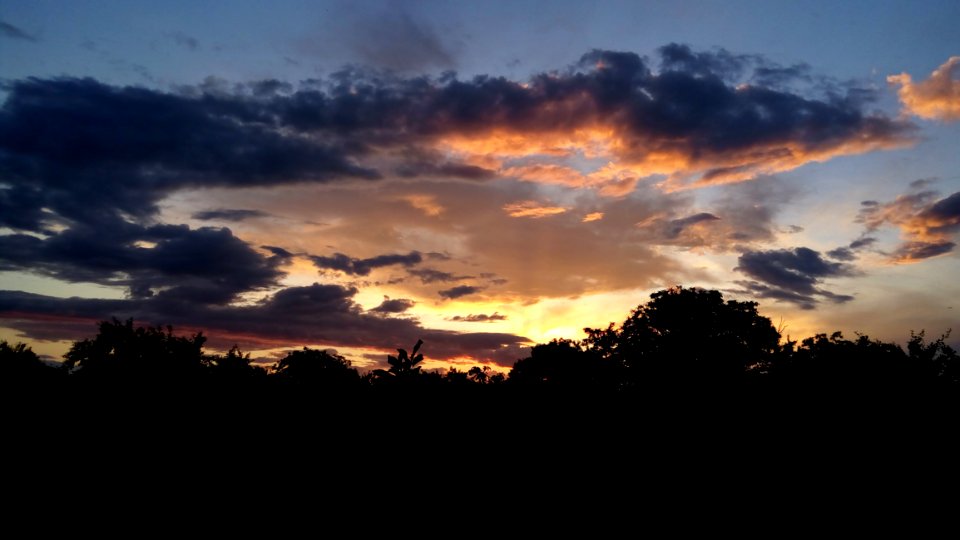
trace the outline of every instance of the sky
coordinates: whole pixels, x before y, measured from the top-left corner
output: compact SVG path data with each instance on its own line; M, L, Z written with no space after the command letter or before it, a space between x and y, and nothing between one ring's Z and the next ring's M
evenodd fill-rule
M237 345L264 362L300 346L335 349L364 370L381 365L387 351L423 340L427 367L484 365L505 370L535 343L584 337L583 330L620 322L654 291L677 285L718 289L729 299L751 300L792 340L836 330L904 344L914 330L935 338L954 328L950 343L960 343L960 74L960 4L955 1L696 1L603 2L39 1L4 0L0 16L0 339L26 342L52 359L111 317L206 334L214 351Z

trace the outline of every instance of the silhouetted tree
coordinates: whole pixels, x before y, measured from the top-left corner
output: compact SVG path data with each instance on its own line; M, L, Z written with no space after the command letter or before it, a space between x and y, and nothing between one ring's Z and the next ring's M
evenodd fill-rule
M234 345L225 355L213 355L205 358L213 380L223 385L263 382L267 374L266 369L251 364L250 355L242 353L238 346Z
M418 340L409 355L405 349L397 349L398 355L396 356L388 355L388 363L391 367L387 370L379 369L373 371L375 379L383 381L389 380L398 381L409 381L417 379L421 374L421 366L417 365L423 361L423 354L417 354L423 344L423 340Z
M594 353L586 350L576 341L564 339L555 339L548 343L536 345L532 348L530 357L516 361L507 379L514 385L533 385L546 387L575 389L613 387L617 384L612 364Z
M473 384L467 373L459 370L454 367L448 369L443 378L446 383L457 386L464 386Z
M75 371L75 376L90 380L135 382L140 384L196 382L204 377L206 370L202 348L206 338L200 333L187 337L174 336L171 327L135 327L131 318L124 322L115 319L99 323L99 332L94 338L75 342L65 356L65 367Z
M636 308L618 329L611 325L604 329L584 329L588 335L585 341L587 348L601 358L612 360L622 371L622 381L629 386L641 383L668 380L701 384L741 378L747 373L760 371L766 367L779 349L780 334L766 317L759 315L756 302L724 301L719 291L694 288L686 289L679 286L652 294L649 302Z
M941 382L947 384L960 384L960 356L953 348L946 344L946 340L951 335L949 331L936 340L925 344L925 331L917 333L911 332L911 338L908 343L907 348L910 361L918 364L920 369L930 376L936 378Z
M478 366L473 366L467 373L467 377L474 382L480 384L486 384L488 381L488 373L490 370L490 368L486 366L482 367Z
M291 351L273 367L274 377L282 381L303 387L322 388L327 390L338 389L348 390L357 388L361 382L361 377L348 360L341 356L328 351L312 349L305 347L301 350Z
M25 343L10 344L5 340L0 342L0 381L4 384L38 383L47 381L61 374L61 370L46 364Z
M882 385L915 383L924 377L917 369L919 364L911 361L898 345L873 340L862 334L854 341L846 340L841 332L835 332L828 337L825 333L804 339L793 353L774 366L772 373L777 379L795 386L824 388L829 387L852 390Z

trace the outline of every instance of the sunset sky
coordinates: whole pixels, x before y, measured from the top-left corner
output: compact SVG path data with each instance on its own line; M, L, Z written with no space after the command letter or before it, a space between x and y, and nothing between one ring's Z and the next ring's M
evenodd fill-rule
M263 360L302 345L335 349L364 370L384 361L386 351L422 340L429 367L481 364L508 367L537 343L621 321L653 291L678 284L722 290L726 298L759 301L760 311L794 339L836 330L904 343L914 329L934 338L953 327L952 344L960 340L960 1L567 2L69 1L3 0L0 17L0 339L29 342L38 353L56 357L111 316L209 335L208 349L240 348Z

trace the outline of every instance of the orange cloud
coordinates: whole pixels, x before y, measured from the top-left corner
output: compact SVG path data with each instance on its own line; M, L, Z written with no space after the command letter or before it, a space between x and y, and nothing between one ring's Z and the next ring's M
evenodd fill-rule
M899 85L898 95L906 112L923 118L950 121L960 120L960 56L952 56L942 65L932 72L931 76L926 81L913 82L912 77L906 73L888 76L887 81L892 84Z
M567 212L569 209L565 207L553 206L545 206L538 202L530 200L507 204L503 206L503 210L511 217L527 217L537 219Z
M899 195L894 201L882 204L875 201L865 201L857 221L863 222L868 231L872 231L887 223L898 227L904 240L892 254L893 261L903 263L911 263L951 252L957 244L951 240L960 230L960 191L942 199L936 201L936 193L931 191Z
M421 211L426 215L432 217L436 217L443 213L445 209L439 204L437 202L435 197L431 195L417 194L409 194L401 197L402 200L408 203L414 208Z
M866 118L833 141L829 138L813 142L798 137L757 141L741 148L697 148L699 144L694 136L666 138L638 134L626 126L613 124L557 133L548 131L527 133L503 129L444 137L436 143L437 149L463 162L492 169L498 175L532 182L595 189L605 196L622 196L632 191L640 180L659 175L668 178L661 185L667 192L753 180L759 176L790 171L810 162L823 162L837 157L902 147L913 143L906 128L892 135L888 120ZM570 162L576 157L607 160L603 166L593 170ZM508 164L523 159L522 164Z
M586 215L582 220L584 223L602 220L604 216L604 212L594 212Z

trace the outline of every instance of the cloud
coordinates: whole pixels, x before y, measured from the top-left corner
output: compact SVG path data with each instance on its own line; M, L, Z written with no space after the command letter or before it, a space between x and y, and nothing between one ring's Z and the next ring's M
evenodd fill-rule
M353 3L345 2L326 6L328 24L299 39L298 44L301 52L325 60L335 57L351 62L395 72L416 72L454 69L456 65L455 44L449 38L457 33L435 27L427 17L417 9L417 5L406 2L391 2L380 8L370 9L369 5L359 11Z
M192 218L203 221L210 221L215 220L237 222L255 218L267 217L271 214L257 210L249 209L215 209L197 212L192 215Z
M349 275L364 276L369 275L372 270L383 267L397 265L408 267L419 264L423 259L422 254L416 250L406 254L386 254L364 259L353 258L341 253L335 253L332 257L322 256L311 256L310 258L318 268L336 270Z
M473 278L473 276L467 275L456 275L453 273L441 271L430 268L420 268L408 270L409 274L420 279L421 283L428 284L439 282L450 282Z
M18 39L33 42L39 42L38 38L34 35L27 32L16 26L5 21L0 20L0 36L12 39Z
M897 197L893 201L882 203L875 201L863 201L857 218L858 222L864 224L867 232L872 232L887 224L893 225L899 228L903 242L890 254L893 261L905 263L915 262L951 252L956 245L955 239L960 230L960 191L940 199L936 191L922 189L928 184L915 185L912 191Z
M467 322L481 322L481 323L507 320L506 316L496 312L492 314L473 314L462 316L459 315L447 318L448 321Z
M602 220L604 215L603 212L591 212L584 216L581 222L585 223Z
M536 219L564 213L570 209L564 207L544 205L536 201L530 200L507 204L503 206L503 210L511 217L527 217Z
M54 217L89 222L106 213L121 213L137 218L146 218L158 212L157 201L175 190L196 186L266 186L299 181L325 181L343 177L376 178L377 173L351 164L343 149L298 137L285 136L265 124L257 107L247 106L243 98L191 97L138 88L109 86L90 79L24 80L13 82L0 115L0 167L9 186L4 198L19 201L12 218L4 219L28 230L42 230L43 224L36 217L36 205L48 209Z
M191 229L185 225L158 225L147 227L121 222L98 228L74 227L44 238L23 234L0 235L0 270L34 272L70 282L84 282L127 287L129 296L188 299L193 302L215 304L230 302L241 293L262 289L276 285L282 274L278 267L288 260L289 254L275 252L269 257L260 254L225 228L207 228Z
M844 261L852 261L857 258L853 251L848 248L844 247L840 247L829 251L826 253L827 257L835 260Z
M416 18L403 7L356 22L356 31L350 34L353 47L359 55L362 62L377 66L403 71L410 71L434 68L450 69L455 67L455 58L436 30L424 20Z
M905 73L888 76L887 81L893 85L899 85L898 94L905 111L909 113L923 118L950 121L960 120L960 56L952 56L943 64L935 70L927 80L914 82L909 74Z
M144 221L158 214L158 201L174 192L192 188L237 188L379 179L392 170L415 176L475 179L514 177L527 181L596 189L604 195L620 197L632 192L641 178L663 174L666 189L743 181L835 157L912 143L914 125L865 111L864 101L853 91L821 97L753 84L729 82L742 70L748 78L751 63L725 53L695 53L681 46L665 48L661 71L655 73L637 53L592 50L566 70L538 74L523 82L485 75L462 81L453 76L407 78L348 68L319 81L305 81L296 87L278 80L239 84L213 79L171 92L109 85L90 79L22 79L6 83L7 98L0 113L0 168L4 173L4 225L40 232L57 220L88 221L110 211ZM529 217L559 213L563 207L531 205L510 210ZM583 167L580 156L607 163L593 170Z
M856 259L858 255L856 252L877 243L877 238L864 236L853 241L846 247L839 247L833 250L827 251L827 256L835 260L852 261Z
M736 79L752 60L750 56L733 54L721 48L711 52L694 52L686 45L671 43L658 49L661 60L661 67L663 71L679 71L694 74L692 75L710 77L721 74L730 79Z
M565 188L549 193L563 198L572 211L542 219L510 218L501 208L518 200L543 200L543 187L525 182L506 180L488 183L420 180L371 184L363 190L344 185L316 185L272 190L269 201L255 192L219 190L213 195L219 204L231 207L253 207L297 221L319 216L332 225L295 237L257 238L257 242L289 247L288 242L297 241L296 252L328 254L330 239L349 239L349 246L338 241L348 255L418 251L424 254L424 263L408 268L396 267L396 272L410 275L391 295L424 299L456 285L490 285L489 293L525 301L544 296L569 296L598 291L654 286L682 278L686 282L706 277L696 268L683 265L673 258L672 249L659 249L663 245L687 247L694 241L693 237L665 238L665 226L636 226L640 222L657 215L665 222L695 214L694 199L689 192L665 193L648 184L641 184L634 193L616 198ZM428 216L403 201L403 195L428 193L446 210L438 216ZM604 212L604 219L584 224L582 219L587 210ZM717 230L735 220L708 209L722 219L708 224ZM507 281L494 283L481 275L487 272ZM186 199L204 195L200 191L183 194ZM444 259L429 257L427 253L443 253Z
M412 194L401 197L401 198L413 207L421 211L428 216L439 216L444 210L444 208L438 204L433 196L421 194Z
M837 294L819 287L824 278L854 276L855 270L846 264L825 260L819 252L805 247L800 247L791 250L747 251L740 255L736 269L756 281L741 281L737 283L747 288L749 292L758 296L792 302L806 309L812 309L817 302L816 296L824 297L836 303L852 300L853 296Z
M474 294L483 290L483 287L465 285L461 285L449 289L441 290L437 293L443 298L450 299L455 299Z
M177 45L191 51L195 51L199 49L200 45L199 40L180 31L165 34L165 36L172 40Z
M369 310L372 312L378 313L393 314L406 312L416 304L413 300L407 299L393 299L385 298L381 304Z
M773 241L780 230L774 219L780 209L790 203L797 190L779 178L767 178L763 181L719 186L716 191L718 195L709 206L709 212L696 211L685 205L676 205L639 222L635 225L651 234L650 241L699 251L708 250L715 252L740 252L755 246Z
M682 218L671 220L669 222L669 227L666 236L675 238L681 234L685 228L702 223L721 220L718 217L712 214L704 212Z
M858 239L853 241L848 245L849 249L856 250L871 246L876 243L877 239L873 237L862 237Z
M946 254L952 251L956 247L956 243L951 241L928 242L920 241L909 241L901 244L896 250L893 255L896 260L900 262L914 262Z
M441 360L467 356L508 366L524 355L523 348L529 344L525 338L505 333L465 333L424 328L412 319L386 317L381 314L366 314L353 300L356 289L333 285L314 284L309 286L285 288L255 304L238 306L213 306L185 303L157 297L144 299L110 300L74 298L58 298L14 291L0 291L0 320L4 326L18 330L31 339L80 339L94 333L96 322L114 316L121 319L131 317L143 324L171 324L183 331L202 330L224 348L241 341L247 347L275 348L313 344L332 347L368 347L386 351L418 338L425 341L423 349L428 358Z

